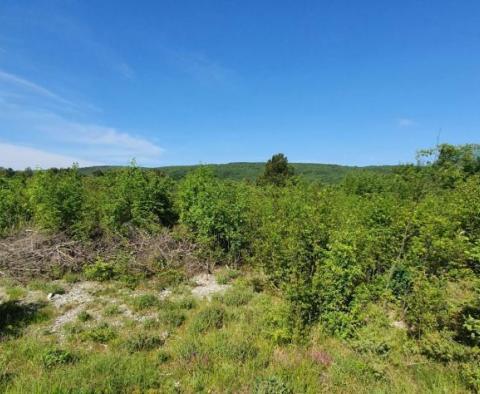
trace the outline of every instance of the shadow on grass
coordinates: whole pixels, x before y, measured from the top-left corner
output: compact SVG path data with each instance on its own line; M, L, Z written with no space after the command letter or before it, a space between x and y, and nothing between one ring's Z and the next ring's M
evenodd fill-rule
M41 312L41 308L45 305L41 303L27 303L16 301L7 301L0 304L0 340L6 337L19 335L24 327L32 323L43 320L45 314Z

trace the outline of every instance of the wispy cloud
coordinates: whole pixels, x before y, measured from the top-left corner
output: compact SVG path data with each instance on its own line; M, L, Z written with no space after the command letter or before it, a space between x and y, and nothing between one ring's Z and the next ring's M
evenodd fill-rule
M201 84L210 85L225 85L232 84L238 77L234 70L227 67L204 53L194 51L174 49L164 46L159 49L165 61L173 67Z
M56 94L44 87L14 74L8 73L0 69L0 81L5 83L10 84L28 91L29 93L39 95L44 97L70 106L75 106L72 102Z
M24 169L28 167L34 168L38 167L43 168L48 168L52 167L63 168L71 166L74 162L81 166L90 166L99 164L99 163L87 161L77 158L53 153L34 148L6 143L0 143L0 166L7 168L20 169Z
M414 126L418 123L414 120L409 118L400 118L398 119L397 120L397 125L400 127L409 127Z
M135 73L131 66L124 62L122 62L115 66L115 68L124 78L128 79L132 79L135 77Z
M0 104L0 120L9 125L13 129L44 146L52 146L57 151L91 162L99 162L107 164L125 164L134 158L140 163L146 165L157 165L164 150L157 145L142 137L111 127L95 123L70 120L62 115L47 111L25 109L15 105Z
M160 147L144 138L119 130L115 128L92 123L75 122L58 115L50 113L38 113L32 114L38 126L34 128L50 138L55 138L64 144L68 147L72 145L82 151L84 156L90 160L97 160L101 157L103 162L110 163L119 163L124 164L133 158L144 164L153 165L158 162L164 150Z
M40 165L47 168L53 161L70 164L74 161L83 163L127 164L133 157L142 165L158 165L164 149L145 138L117 128L102 124L102 122L85 120L86 116L80 109L76 112L60 110L49 103L62 103L61 108L68 103L72 106L80 107L58 95L49 89L25 78L0 70L0 139L3 139L3 144L20 147L16 149L22 155L8 155L9 160L18 160L16 167ZM36 153L29 158L25 147L36 150ZM0 155L0 166L5 166L6 156Z
M42 35L48 34L53 42L58 42L74 51L79 57L83 56L85 62L93 63L102 68L110 70L111 74L130 79L135 76L133 68L118 49L110 42L101 39L99 33L88 20L79 17L79 12L82 6L81 2L75 1L55 1L53 6L49 0L32 2L27 5L20 2L13 2L1 6L0 19L6 35L12 30L9 26L16 26L20 24L28 31L38 32ZM2 47L16 51L14 45L4 44L0 41Z

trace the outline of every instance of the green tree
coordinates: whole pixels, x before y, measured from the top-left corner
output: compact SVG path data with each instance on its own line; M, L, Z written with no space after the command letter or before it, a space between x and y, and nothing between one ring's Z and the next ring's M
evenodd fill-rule
M264 173L259 177L259 184L272 184L278 186L285 186L288 180L294 175L294 171L293 167L289 165L287 157L284 154L280 153L272 156L272 158L268 160L266 164Z

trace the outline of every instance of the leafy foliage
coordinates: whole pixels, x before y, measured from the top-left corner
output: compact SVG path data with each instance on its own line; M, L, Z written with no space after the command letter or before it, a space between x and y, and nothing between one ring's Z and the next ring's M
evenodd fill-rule
M87 242L101 237L128 245L139 231L152 233L179 224L178 234L188 234L199 246L206 259L227 263L237 269L241 263L262 272L267 281L260 286L279 293L286 301L288 310L272 323L271 336L278 339L277 343L306 340L314 327L321 326L322 332L351 341L358 340L366 321L378 319L379 312L372 318L368 311L377 308L387 315L394 311L407 336L418 343L420 353L442 362L471 362L480 349L480 320L478 296L475 292L480 271L480 152L478 145L455 146L444 144L430 150L420 152L418 164L401 166L381 173L361 170L353 172L340 183L333 185L307 183L295 177L286 157L280 154L272 157L258 183L225 181L216 176L214 167L199 167L177 183L158 171L141 169L135 165L84 177L78 169L37 171L28 175L7 171L0 178L0 235L5 236L27 224L52 232L63 232ZM223 327L226 311L217 302L197 313L188 327L196 334ZM99 259L85 269L86 277L99 280L119 279L126 274L120 261ZM217 299L230 308L249 308L255 295L251 290L235 290ZM159 289L187 281L183 272L166 270L158 276ZM184 323L184 314L173 309L161 316L171 328ZM132 301L136 309L153 308L158 302L147 298ZM221 283L227 283L238 275L238 270L224 270L219 276ZM365 347L380 353L391 345L372 344Z
M220 249L234 259L238 258L243 250L247 245L247 202L246 187L238 184L220 182L206 166L187 176L180 186L178 201L181 222L188 226L193 232L200 243L214 249Z

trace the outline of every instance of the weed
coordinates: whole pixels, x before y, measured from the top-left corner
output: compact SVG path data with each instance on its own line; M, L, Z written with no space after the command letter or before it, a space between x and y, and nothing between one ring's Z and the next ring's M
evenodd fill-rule
M176 352L179 357L184 360L190 361L201 354L201 350L198 338L192 338L188 337L177 345Z
M103 313L104 316L112 316L119 315L121 312L120 308L118 306L114 304L109 304L111 305L107 305L104 310Z
M89 340L100 343L106 343L113 339L117 337L117 332L107 324L103 323L91 329L87 330L82 333L82 339Z
M236 307L248 304L252 298L253 294L251 290L247 288L239 288L235 287L235 288L229 290L225 293L221 295L214 297L219 300L227 306L234 306Z
M63 326L63 331L68 335L72 337L78 335L78 334L82 334L85 330L84 326L81 324L77 322L75 323L68 323Z
M6 293L11 301L17 301L25 297L26 293L26 290L20 287L16 286L17 287L10 287L6 289Z
M177 309L171 308L166 308L159 313L159 317L160 321L169 326L174 328L178 327L182 325L186 319L186 318L185 314L181 311Z
M186 277L184 272L174 269L168 269L159 273L158 273L156 278L157 286L159 290L163 290L172 287L178 286L186 281Z
M277 376L271 376L266 378L258 379L254 388L253 393L258 394L293 394L293 392L284 381L284 380Z
M231 360L242 363L249 359L254 358L258 353L258 349L251 338L242 338L232 337L231 333L229 333L222 331L221 331L209 336L206 341L205 344L208 349L209 354L212 354L220 360Z
M130 338L125 342L125 346L127 350L131 353L141 351L145 351L154 349L164 345L164 339L158 336L153 336L146 334L140 334Z
M36 281L32 281L29 285L28 287L32 290L38 290L48 294L65 294L65 289L60 284L53 282L47 282L38 280Z
M223 307L216 305L210 305L205 308L199 312L194 317L190 327L194 333L203 333L211 329L219 329L223 327L225 318L225 311Z
M194 297L190 296L185 296L178 300L177 303L178 307L185 310L190 310L195 308L197 303L197 302Z
M88 312L84 311L83 311L78 314L77 319L81 322L86 322L92 319L93 317Z
M229 283L240 275L240 271L236 270L227 267L223 269L218 271L215 276L218 283L224 285Z
M72 272L68 272L64 274L63 278L66 282L71 284L79 282L81 280L81 276L77 273Z
M158 319L150 318L149 319L145 319L143 323L143 327L146 329L155 329L160 327L161 325Z
M159 350L156 357L159 364L163 364L167 362L172 358L170 353L164 350Z
M56 366L74 363L79 358L69 351L58 349L53 349L45 352L42 356L42 362L45 368L51 368Z
M248 279L247 278L247 283L252 289L255 293L258 293L263 292L266 286L266 280L263 278L256 276L254 276Z
M136 311L139 311L154 307L159 305L159 300L155 295L149 294L143 294L145 295L140 295L133 298L131 301L132 308Z

